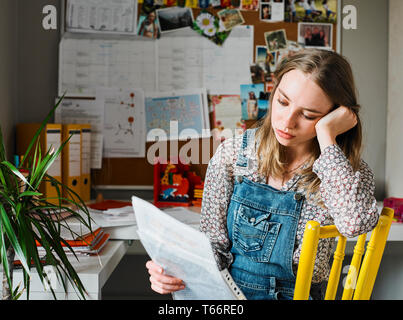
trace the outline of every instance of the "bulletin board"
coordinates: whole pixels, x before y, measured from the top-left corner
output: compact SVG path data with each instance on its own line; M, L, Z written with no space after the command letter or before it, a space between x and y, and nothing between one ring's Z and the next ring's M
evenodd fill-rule
M119 189L119 186L153 186L153 166L146 158L102 158L102 169L92 169L92 183L94 187L99 186L115 186ZM264 22L259 19L259 11L241 11L243 17L245 21L244 25L253 25L254 29L254 49L257 46L266 46L264 34L266 32L282 29L286 31L287 40L297 41L298 37L298 23L280 22ZM207 151L202 146L208 145L210 149L209 158L213 155L218 143L213 141L213 137L209 138L202 138L198 139L199 145L199 164L192 164L190 169L204 179L208 164L203 157L202 151ZM339 42L341 13L340 6L340 1L338 1L338 14L337 19L338 23L333 25L332 49L339 52ZM208 11L215 15L222 9L217 9L209 7ZM194 19L200 13L201 9L192 9ZM178 146L179 150L184 145L190 141L178 141ZM146 156L148 149L156 142L146 142ZM210 112L210 127L213 128L213 116ZM246 126L249 127L253 125L254 121L247 121ZM168 141L168 156L172 141ZM141 10L141 4L138 5L138 15ZM255 49L253 55L255 62Z

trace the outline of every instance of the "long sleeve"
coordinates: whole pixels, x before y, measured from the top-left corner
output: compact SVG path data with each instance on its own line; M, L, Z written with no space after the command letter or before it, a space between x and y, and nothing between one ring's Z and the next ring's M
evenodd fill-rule
M315 162L313 166L313 170L321 180L320 189L321 196L336 226L340 233L347 237L352 237L369 232L375 227L379 217L376 201L374 194L375 188L374 176L368 165L362 159L359 169L355 173L350 163L338 145L331 145L326 148Z
M227 210L233 190L234 181L233 174L235 152L234 139L228 139L219 145L216 152L209 162L206 174L203 195L201 214L200 231L204 232L209 238L213 248L219 269L227 268L232 261L232 256L230 252L230 242L228 238L227 225Z

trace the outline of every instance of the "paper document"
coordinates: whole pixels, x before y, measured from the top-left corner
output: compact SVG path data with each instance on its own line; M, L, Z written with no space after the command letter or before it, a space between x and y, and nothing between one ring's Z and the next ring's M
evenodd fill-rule
M189 90L193 88L206 88L209 94L239 94L239 85L242 83L250 83L251 79L250 70L250 65L253 61L254 36L254 27L250 25L235 26L222 46L217 46L215 43L204 37L200 37L193 29L183 29L168 33L155 42L157 58L157 91L166 91L164 92L183 90ZM227 80L232 78L232 82Z
M218 269L210 243L206 235L179 221L165 213L150 203L137 197L133 196L132 201L138 228L138 234L142 244L151 258L165 269L165 273L179 278L183 280L185 284L185 289L173 293L173 298L177 300L225 300L246 299L242 292L237 286L229 273L226 269L220 272Z
M76 32L98 32L135 34L137 11L137 1L133 0L67 0L66 19L66 27L67 31Z
M104 210L104 211L88 208L89 211L94 222L98 225L104 227L114 227L121 226L136 225L136 220L134 215L132 205L127 207Z
M65 33L59 45L59 94L61 97L66 91L66 97L95 97L97 87L120 88L126 87L131 88L142 88L145 92L149 91L153 93L156 89L156 84L155 41L140 38L136 36L125 36L122 40L122 36L110 35L94 35Z
M142 89L116 88L106 88L98 87L96 90L96 97L104 102L104 125L103 129L104 141L104 149L103 155L105 158L120 157L145 157L145 141L146 137L145 128L145 116L144 93Z
M200 214L190 210L184 207L175 207L171 208L163 209L163 212L180 221L185 224L190 226L196 229L197 230L199 230L200 220Z

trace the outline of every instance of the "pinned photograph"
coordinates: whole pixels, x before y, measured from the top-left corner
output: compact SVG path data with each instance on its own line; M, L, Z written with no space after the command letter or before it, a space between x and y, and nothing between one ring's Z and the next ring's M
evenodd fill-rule
M137 35L138 33L138 35L150 38L157 39L160 37L160 31L158 26L158 22L156 18L156 13L157 12L153 11L147 15L141 14L139 18L138 29Z
M245 10L256 11L259 9L259 1L257 0L241 0L241 10Z
M304 49L304 46L301 44L295 41L288 40L287 42L288 48L289 51L296 52L301 50Z
M287 22L312 22L333 23L337 23L337 0L285 0L284 21Z
M252 83L256 84L257 83L263 83L265 82L265 78L266 72L262 67L261 65L257 64L252 64L251 66L250 64L251 79Z
M285 29L279 29L281 30L277 30L269 32L265 32L264 34L266 45L270 52L285 49L287 48L287 39Z
M284 20L285 5L284 0L272 0L271 3L271 22L285 21Z
M221 1L219 0L210 0L210 3L212 7L217 8L215 7L220 7L221 5Z
M224 26L224 27L227 31L231 30L234 26L240 25L244 23L244 19L239 9L226 9L219 11L217 14Z
M328 23L298 23L298 42L303 44L307 48L317 48L329 50L332 50L332 43L333 25Z
M268 22L271 21L272 15L272 8L271 3L267 2L261 2L260 5L260 20Z
M242 120L254 120L258 119L259 110L258 101L262 92L264 95L264 86L263 82L258 84L246 84L240 85L242 109Z
M271 79L271 75L275 70L275 66L276 66L275 62L276 58L276 52L270 52L268 51L266 46L256 46L256 51L255 66L258 66L264 73L264 82L272 80ZM253 72L257 68L253 69L251 65L252 80L253 84Z
M156 12L159 24L160 31L161 33L173 31L184 28L191 27L193 26L193 16L191 8L185 7L170 7L156 10Z
M239 9L241 5L241 0L231 0L231 8L235 8Z
M255 63L257 64L261 64L265 62L267 54L267 47L265 46L256 46L255 57Z
M221 20L217 17L206 11L202 11L195 20L193 24L193 29L201 35L207 38L212 41L218 45L222 45L226 38L227 38L231 31L226 31Z
M304 49L304 46L294 41L287 40L287 48L283 50L279 50L276 55L276 65L278 65L281 61L283 59L286 57L290 57L300 50Z

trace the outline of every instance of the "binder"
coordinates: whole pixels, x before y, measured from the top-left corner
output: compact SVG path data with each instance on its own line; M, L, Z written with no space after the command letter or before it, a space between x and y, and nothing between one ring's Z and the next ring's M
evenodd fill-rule
M90 175L91 163L91 124L81 124L81 175L81 197L83 201L90 201L91 183Z
M77 124L62 124L62 138L64 142L71 136L70 140L65 146L62 152L62 165L63 173L62 178L63 184L82 197L81 190L81 126ZM70 198L66 189L63 189L63 196L68 199L72 199Z
M43 129L39 137L39 142L42 156L44 154L52 147L56 150L60 147L62 139L62 124L47 124ZM24 155L34 135L41 125L41 123L19 123L16 127L16 153L19 155ZM44 195L42 196L48 198L47 201L53 204L58 204L58 200L53 198L58 198L57 188L49 181L45 181L39 186L39 191ZM62 163L60 155L49 168L47 174L51 176L60 182L62 182ZM33 147L29 153L33 155L35 148Z

